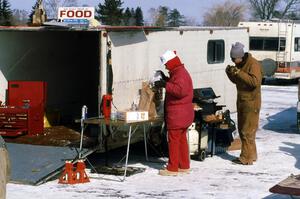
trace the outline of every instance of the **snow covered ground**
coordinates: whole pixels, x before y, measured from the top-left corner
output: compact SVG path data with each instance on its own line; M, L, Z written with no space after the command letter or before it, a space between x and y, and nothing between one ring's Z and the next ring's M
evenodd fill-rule
M103 177L116 179L116 176L108 176L89 174L92 178L90 183L75 185L66 185L58 184L58 180L48 182L39 186L22 185L9 183L7 189L7 199L14 199L26 198L35 199L48 199L83 198L87 199L92 198L200 198L204 199L211 198L230 199L249 198L254 199L263 198L267 199L290 198L288 196L272 194L267 190L271 187L287 177L291 174L299 174L300 162L300 136L297 132L296 127L296 105L298 88L294 85L287 86L262 86L262 108L260 116L260 125L257 135L258 161L249 166L237 165L232 164L230 160L239 155L239 151L231 151L227 153L206 158L204 162L192 161L191 166L192 170L190 174L182 175L175 177L164 177L158 175L158 169L163 165L158 163L152 163L141 161L141 163L131 162L135 166L145 167L147 171L128 177L124 182L120 182L109 180L104 180ZM131 161L135 158L130 157ZM143 160L142 156L139 160Z

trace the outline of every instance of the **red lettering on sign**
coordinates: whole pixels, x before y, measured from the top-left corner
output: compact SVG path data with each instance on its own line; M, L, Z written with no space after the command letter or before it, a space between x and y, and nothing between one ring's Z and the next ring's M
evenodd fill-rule
M66 11L65 10L61 10L59 16L62 17L66 14Z
M85 16L87 18L92 16L92 12L88 10L86 10L84 14L84 18Z
M75 14L74 11L69 10L67 13L67 17L72 18L70 17L74 17Z
M60 10L59 13L59 17L62 18L91 18L93 16L93 12L89 10Z
M76 11L75 15L77 16L75 17L79 17L77 18L82 17L83 17L83 11Z

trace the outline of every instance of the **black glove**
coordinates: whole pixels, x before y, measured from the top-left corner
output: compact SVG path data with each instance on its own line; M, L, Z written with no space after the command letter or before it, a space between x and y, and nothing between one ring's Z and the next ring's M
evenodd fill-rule
M226 72L232 74L236 75L240 70L235 66L228 65L226 68Z
M163 71L159 70L157 71L165 82L166 80L167 82L168 77L165 75Z
M166 85L166 81L163 79L160 80L155 82L154 81L155 87L160 88L167 86Z

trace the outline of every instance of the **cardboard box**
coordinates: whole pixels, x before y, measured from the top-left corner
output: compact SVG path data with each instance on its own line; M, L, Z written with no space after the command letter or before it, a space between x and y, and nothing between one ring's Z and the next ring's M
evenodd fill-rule
M118 111L117 114L117 119L120 120L125 120L126 122L135 121L144 121L149 119L148 116L148 111Z

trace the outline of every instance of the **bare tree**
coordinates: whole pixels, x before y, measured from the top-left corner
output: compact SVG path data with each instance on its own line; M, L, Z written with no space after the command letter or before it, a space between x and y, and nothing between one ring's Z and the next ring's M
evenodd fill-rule
M78 4L78 0L45 0L44 3L44 7L45 7L48 18L56 18L57 16L58 8L63 6L68 7L77 6Z
M167 20L169 9L168 7L164 6L160 6L158 9L158 15L156 17L155 25L158 26L162 27L167 26Z
M78 0L64 0L62 4L63 6L68 7L74 7L78 6Z
M192 17L186 17L185 20L186 25L189 26L197 26L198 24L196 18Z
M159 26L163 27L167 25L167 20L169 9L169 8L164 6L160 6L156 9L157 8L150 8L148 12L150 17L150 24L155 26Z
M281 14L281 18L284 18L287 14L292 12L296 10L300 3L300 0L284 0L285 4L285 8L282 10Z
M26 25L28 21L28 12L26 10L14 9L12 12L12 16L13 24L16 25Z
M244 16L244 6L240 3L235 3L229 0L228 0L222 4L216 4L208 11L204 14L204 16L203 25L210 26L236 26L239 22L239 21L243 20Z
M149 21L145 24L153 26L155 23L157 19L158 14L158 10L154 8L150 8L148 11L149 17Z
M280 18L284 18L289 16L288 14L295 11L300 2L300 0L249 0L250 5L253 11L252 15L256 18L258 18L264 20L268 20L274 18L272 17Z
M271 19L273 16L275 12L276 8L278 5L280 1L281 0L249 0L249 2L251 6L253 9L253 16L264 20Z

